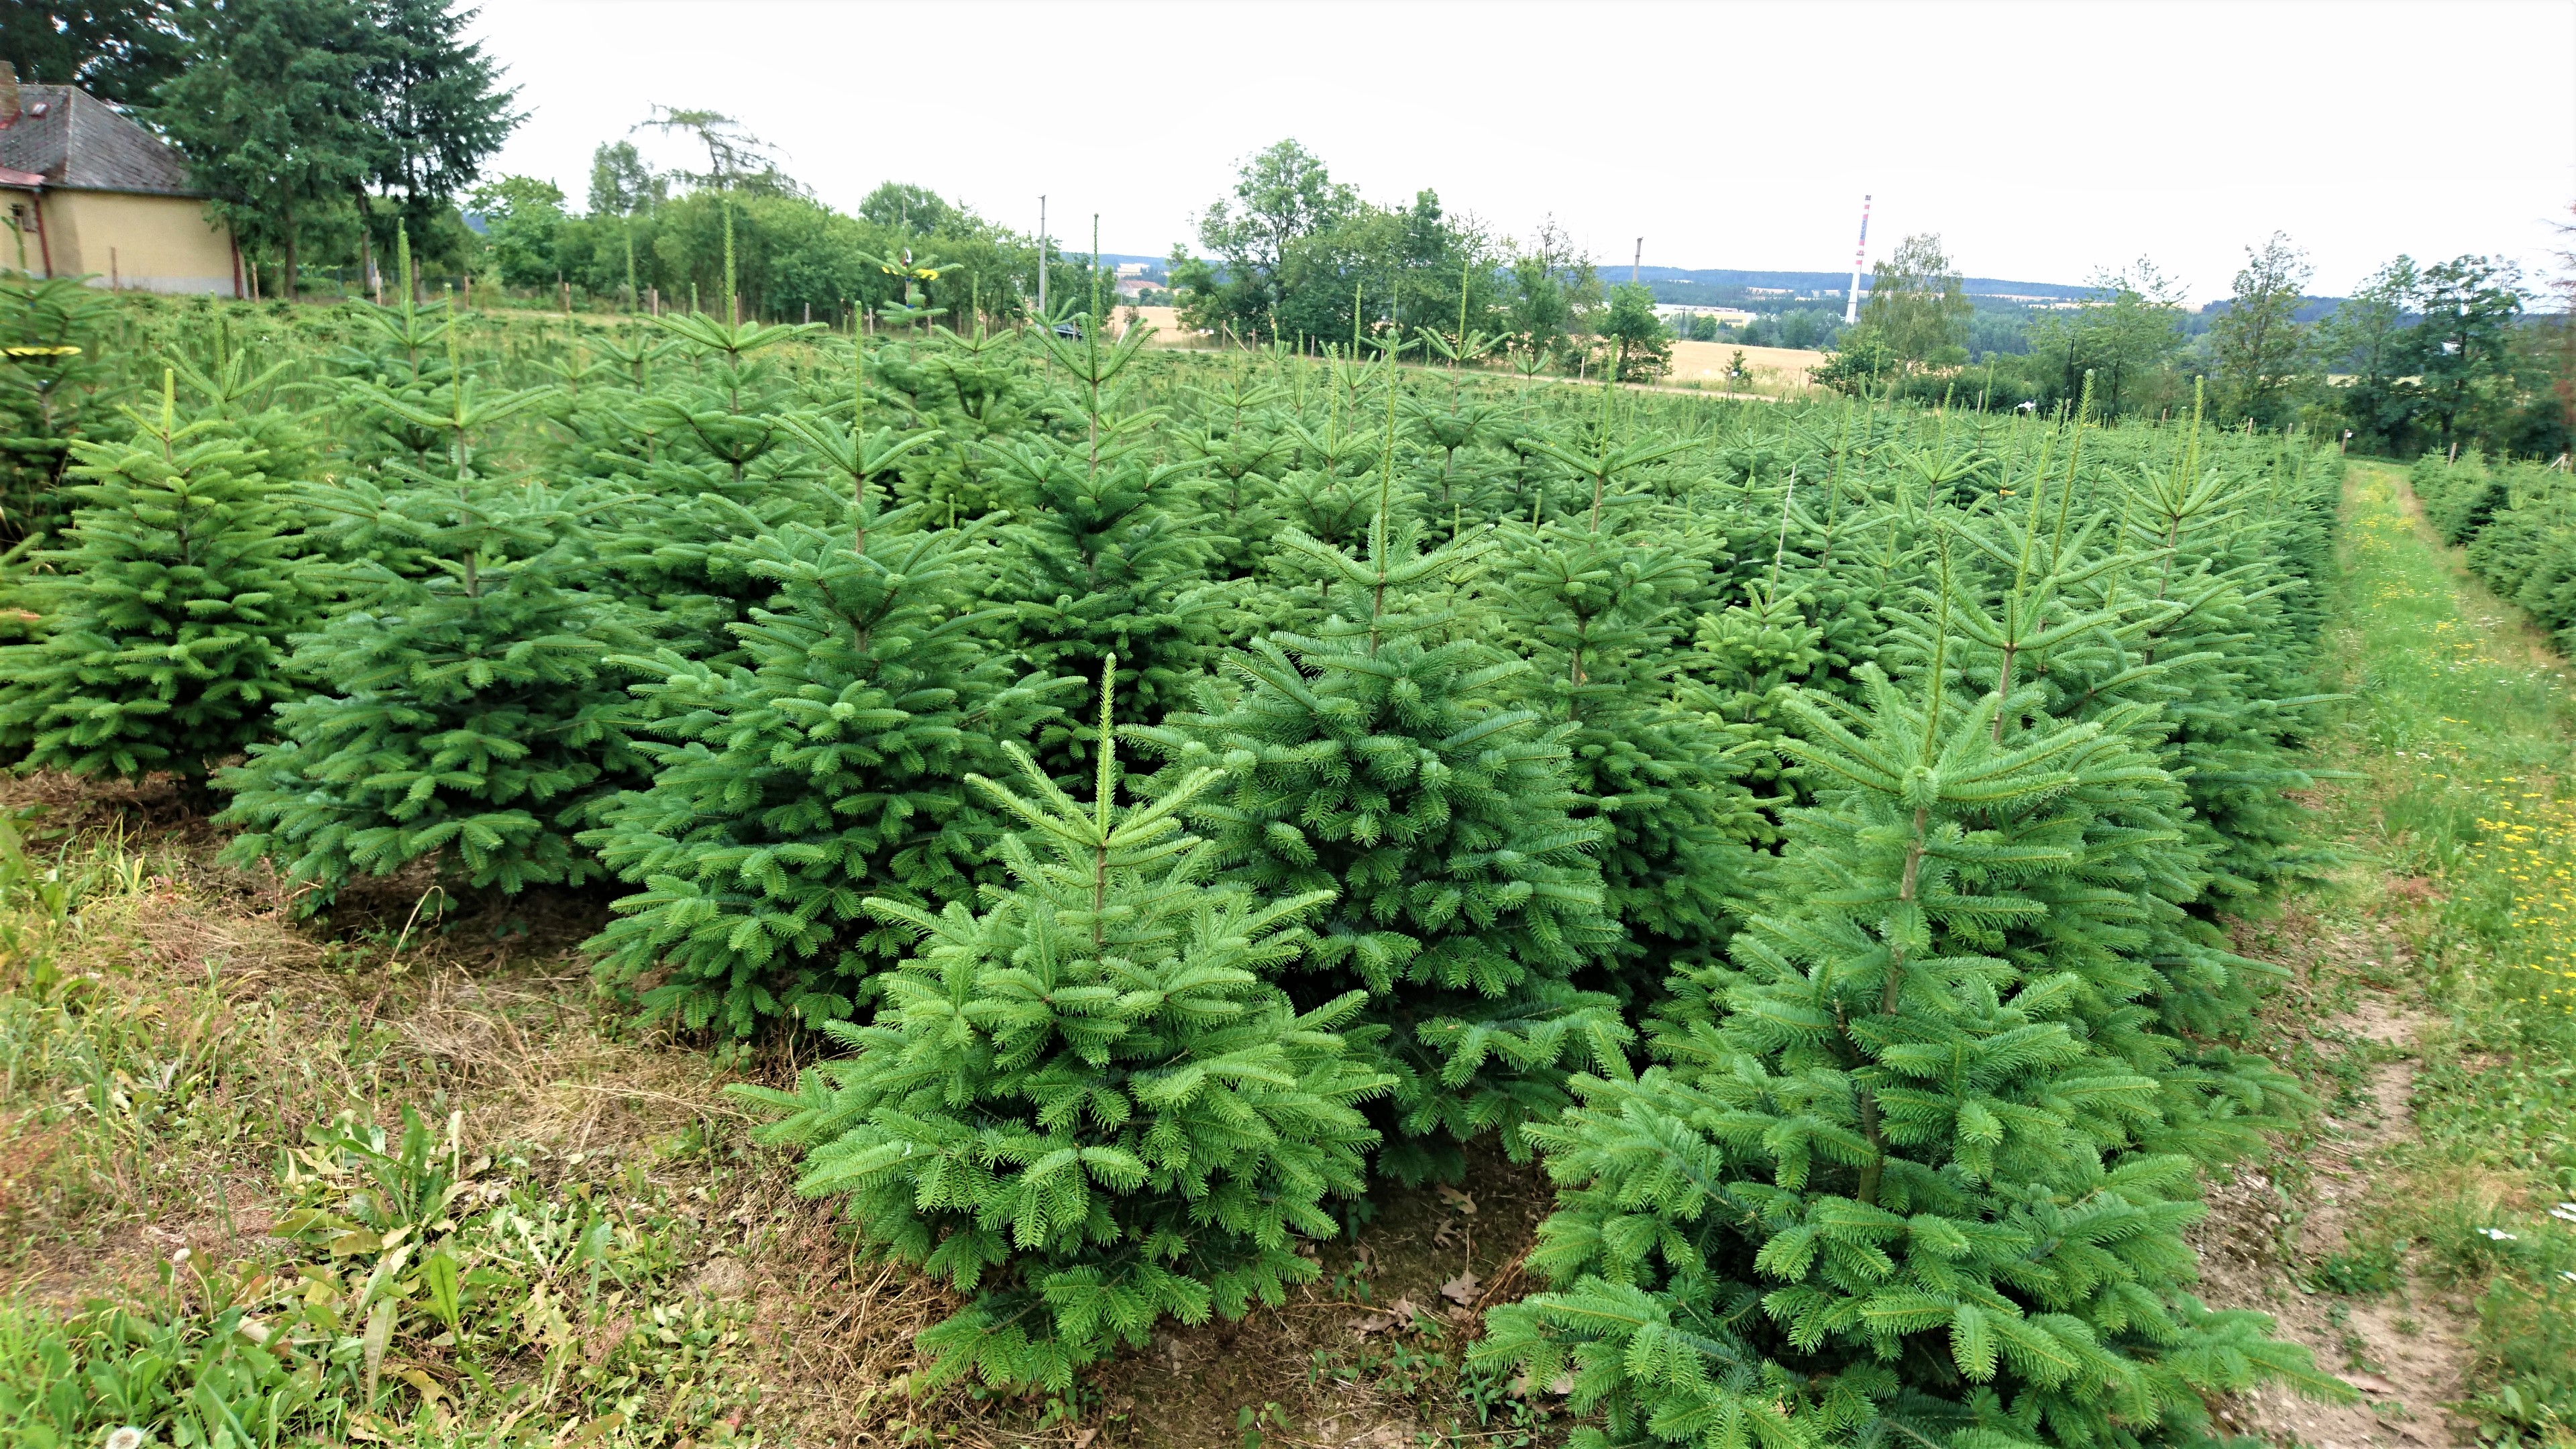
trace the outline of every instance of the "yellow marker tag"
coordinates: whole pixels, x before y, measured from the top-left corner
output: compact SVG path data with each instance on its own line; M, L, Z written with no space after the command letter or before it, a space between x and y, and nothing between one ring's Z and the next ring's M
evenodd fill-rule
M0 354L12 357L46 357L78 355L84 350L77 346L0 346Z

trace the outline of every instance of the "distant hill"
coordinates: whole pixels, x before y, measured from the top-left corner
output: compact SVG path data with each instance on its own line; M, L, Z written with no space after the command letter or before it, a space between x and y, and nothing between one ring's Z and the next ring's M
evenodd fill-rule
M1755 310L1772 310L1781 304L1804 300L1841 302L1848 273L1730 269L1693 269L1655 266L1639 268L1638 279L1653 290L1659 303L1755 304ZM2083 299L2092 289L2081 285L1972 277L1963 279L1969 296L1997 300L2062 301ZM1167 281L1167 257L1102 252L1102 264L1146 263L1148 277L1160 284ZM1598 270L1605 283L1626 282L1628 267L1604 264ZM1067 248L1065 254L1079 257L1079 251Z
M1641 267L1637 278L1656 292L1658 301L1687 302L1697 295L1724 293L1710 301L1735 301L1758 292L1785 293L1790 297L1840 300L1850 276L1845 272L1785 271ZM1964 290L1972 297L2044 301L2078 300L2090 294L2089 286L1978 277L1963 278ZM1628 268L1605 264L1600 270L1605 281L1625 282Z

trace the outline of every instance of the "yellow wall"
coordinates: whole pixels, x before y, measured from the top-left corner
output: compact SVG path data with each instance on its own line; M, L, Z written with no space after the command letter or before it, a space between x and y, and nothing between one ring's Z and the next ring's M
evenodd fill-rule
M95 274L96 284L160 292L233 294L235 277L229 230L207 220L203 199L108 192L47 190L42 205L55 275Z

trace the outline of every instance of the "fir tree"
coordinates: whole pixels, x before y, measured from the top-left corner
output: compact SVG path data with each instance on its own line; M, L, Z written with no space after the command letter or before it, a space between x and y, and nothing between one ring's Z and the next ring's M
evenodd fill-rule
M593 941L604 977L624 982L658 966L669 973L646 997L647 1010L746 1036L776 1015L817 1025L851 1016L871 974L907 948L907 931L869 916L861 903L871 895L931 910L972 897L999 822L955 784L964 773L997 765L1000 741L1022 739L1057 710L1046 699L1078 678L1015 677L1012 660L982 642L1005 610L974 608L989 528L924 528L925 502L881 510L881 482L913 439L853 437L828 420L802 421L815 447L855 480L846 532L797 523L720 547L720 566L778 591L772 606L733 626L743 660L721 668L673 649L617 662L649 677L635 689L666 742L641 746L656 766L652 788L624 797L589 841L621 875L646 887L617 905L624 917Z
M2349 1394L2253 1313L2211 1313L2188 1295L2194 1168L2244 1150L2265 1116L2299 1102L2286 1077L2250 1060L2211 1072L2156 1027L2152 926L2207 879L2182 829L2183 793L2153 759L2154 712L2136 707L2079 725L2046 714L2046 688L2001 685L1971 706L1948 699L1950 610L1941 610L1920 697L1873 678L1865 710L1811 694L1792 705L1804 735L1782 746L1829 782L1819 806L1791 813L1791 843L1761 914L1735 939L1732 966L1685 970L1654 1032L1659 1065L1635 1079L1588 1079L1563 1122L1532 1129L1562 1186L1533 1262L1562 1287L1497 1312L1481 1355L1549 1376L1574 1363L1576 1408L1606 1411L1609 1442L2131 1445L2200 1432L2203 1396L2275 1377L2324 1396Z
M1161 414L1123 409L1111 386L1139 355L1149 334L1142 328L1106 348L1086 313L1078 340L1037 333L1052 363L1068 372L1080 435L1066 440L1030 436L1003 450L996 471L1013 517L991 596L1012 607L1020 648L1041 668L1089 673L1111 654L1128 661L1121 715L1157 721L1203 671L1221 645L1216 623L1227 592L1205 580L1215 551L1183 486L1203 467L1198 461L1160 462L1154 457ZM1078 731L1050 734L1042 741L1047 758L1078 761L1088 746Z
M1177 438L1180 447L1205 463L1210 483L1206 500L1211 544L1217 552L1215 571L1219 577L1252 577L1268 557L1279 525L1273 498L1279 478L1292 462L1292 439L1283 429L1273 405L1279 400L1279 389L1238 376L1229 378L1223 387L1193 389L1204 408L1200 428Z
M100 353L106 324L115 303L83 278L39 276L26 255L29 233L13 224L14 267L0 257L0 345L16 350L0 367L0 542L17 543L59 526L68 514L58 489L74 459L72 443L99 436L117 381L116 368Z
M1366 989L1385 1044L1403 1141L1382 1154L1381 1165L1407 1179L1456 1170L1461 1158L1428 1138L1461 1142L1495 1129L1517 1154L1522 1123L1554 1115L1567 1062L1617 1063L1627 1032L1610 997L1578 987L1573 976L1607 958L1615 937L1591 850L1601 831L1570 816L1566 729L1549 730L1504 694L1529 667L1482 642L1482 618L1461 619L1444 597L1450 579L1491 549L1482 536L1423 552L1418 528L1391 530L1392 418L1377 511L1364 558L1290 530L1280 544L1303 558L1339 607L1313 636L1279 632L1228 662L1245 687L1231 705L1204 689L1205 707L1136 734L1180 769L1223 765L1231 787L1197 810L1232 878L1266 894L1337 888L1342 894L1307 961L1320 975L1309 995Z
M2198 404L2180 457L2164 468L2138 468L2123 512L2132 550L2153 559L2111 581L2112 588L2157 615L2137 635L2139 663L2169 661L2175 670L2160 683L2175 730L2169 753L2189 782L2199 827L2215 848L2213 895L2240 909L2252 909L2292 881L2316 878L2332 856L2305 844L2304 809L2289 797L2315 783L2281 748L2305 734L2305 710L2328 697L2311 692L2307 671L2313 620L2303 628L2291 612L2314 586L2279 569L2277 556L2293 543L2303 500L2286 504L2276 490L2204 460Z
M871 898L867 908L924 942L892 977L876 1023L826 1028L852 1055L804 1072L794 1093L743 1087L734 1090L789 1114L762 1135L809 1151L800 1192L843 1197L863 1239L978 1296L967 1309L922 1334L927 1389L972 1374L997 1387L1069 1388L1072 1370L1120 1344L1141 1345L1159 1319L1234 1318L1318 1273L1294 1241L1336 1231L1326 1200L1362 1190L1364 1154L1376 1137L1355 1104L1386 1089L1338 1032L1362 1004L1355 992L1298 1013L1270 980L1310 945L1300 920L1330 899L1329 891L1270 896L1208 885L1211 852L1179 830L1181 814L1219 775L1197 770L1149 804L1119 808L1106 667L1093 802L1078 805L1014 746L1025 796L977 775L968 782L1026 826L1001 846L1013 882L980 913Z
M736 645L730 628L771 595L773 583L744 574L728 545L796 518L827 516L832 494L792 446L797 436L788 421L806 412L774 349L819 328L741 320L736 292L731 206L724 211L723 315L675 314L650 319L670 343L674 363L660 368L661 382L620 412L653 441L640 467L613 472L626 497L613 515L601 521L597 548L610 585L621 598L661 618L676 647L690 656L723 660ZM864 363L854 351L854 390L864 386Z
M292 559L294 513L238 440L222 435L218 418L178 424L171 375L166 373L159 419L135 415L136 438L119 444L73 443L77 484L65 490L78 507L66 547L37 555L53 572L38 577L27 593L44 630L41 640L0 650L0 747L23 756L23 766L134 779L161 769L178 774L185 789L201 791L210 765L269 735L271 705L297 692L287 666L288 634L305 623L311 606Z
M1624 928L1621 954L1649 958L1639 987L1654 981L1675 953L1704 953L1722 946L1731 916L1749 896L1754 841L1768 838L1771 827L1742 781L1756 747L1747 730L1722 728L1677 700L1668 667L1675 639L1708 571L1704 560L1649 526L1619 531L1588 529L1553 520L1534 529L1516 522L1502 529L1504 560L1487 583L1490 606L1533 669L1528 692L1546 719L1564 726L1579 820L1598 822L1606 907Z
M397 397L403 408L361 406L344 412L354 431L344 439L344 449L353 462L371 467L387 459L405 460L416 467L430 467L447 439L439 427L419 421L419 416L440 411L436 389L454 382L456 316L450 302L421 300L406 227L398 227L396 276L401 294L391 306L359 305L352 312L363 325L358 338L332 356L341 378Z
M279 743L259 747L218 781L236 797L220 820L245 827L223 857L237 865L274 857L317 910L354 874L388 875L413 860L433 855L464 884L513 892L533 883L579 884L602 869L572 838L643 763L628 738L630 708L608 679L603 657L644 643L616 602L580 588L583 500L479 471L472 439L539 400L535 391L484 397L456 364L454 331L446 333L449 364L431 410L380 384L351 383L362 405L446 438L436 472L395 461L386 466L392 489L365 478L315 496L318 505L355 519L388 552L426 565L412 576L369 556L346 570L359 605L297 641L294 671L335 691L278 707Z

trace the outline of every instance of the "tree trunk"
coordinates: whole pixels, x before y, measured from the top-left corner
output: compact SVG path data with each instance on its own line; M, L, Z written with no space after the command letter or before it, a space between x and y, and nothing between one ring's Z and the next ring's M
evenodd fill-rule
M377 305L382 306L382 290L380 278L372 253L372 219L370 197L362 185L351 188L361 225L361 247L362 285L367 288Z
M296 219L292 201L284 209L282 220L282 289L286 300L293 301L298 294L298 255Z

